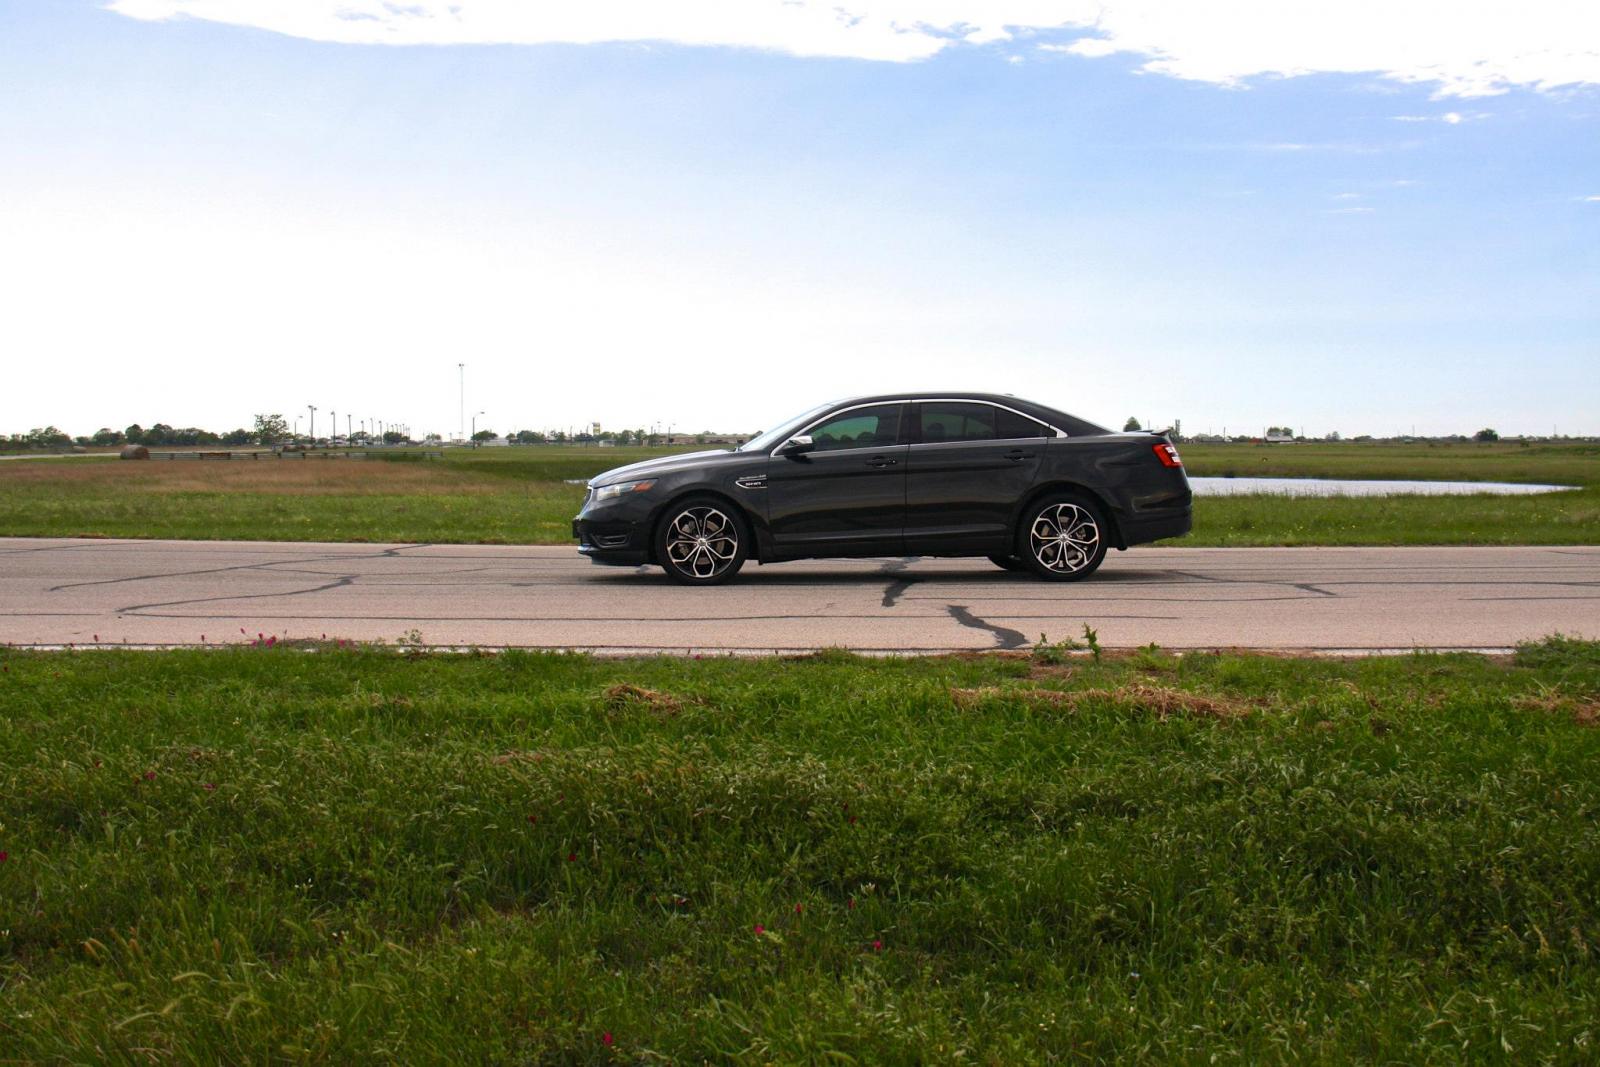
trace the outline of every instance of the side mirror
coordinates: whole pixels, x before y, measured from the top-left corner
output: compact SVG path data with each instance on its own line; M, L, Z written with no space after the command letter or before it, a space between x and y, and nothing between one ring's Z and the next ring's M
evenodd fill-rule
M789 456L798 456L814 450L815 446L812 436L806 435L798 435L789 439L778 451L780 455Z

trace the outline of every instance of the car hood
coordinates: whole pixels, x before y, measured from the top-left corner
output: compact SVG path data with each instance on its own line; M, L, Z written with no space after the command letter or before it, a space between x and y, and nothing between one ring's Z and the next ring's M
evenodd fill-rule
M600 473L589 480L588 485L594 487L654 475L666 474L689 468L701 466L714 459L732 457L737 454L731 450L717 449L669 456L644 461L616 468Z

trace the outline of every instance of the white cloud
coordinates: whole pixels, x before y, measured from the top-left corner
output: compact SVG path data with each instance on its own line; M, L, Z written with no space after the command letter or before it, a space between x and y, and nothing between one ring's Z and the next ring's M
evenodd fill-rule
M1600 202L1600 195L1593 195L1587 196L1580 198L1585 202Z
M1491 113L1482 111L1465 113L1454 111L1451 111L1436 115L1426 115L1412 114L1391 116L1394 121L1414 123L1441 122L1450 125L1458 125L1466 122L1483 120L1491 117Z
M951 47L1078 33L1076 41L1041 43L1040 48L1089 58L1125 53L1141 58L1144 71L1227 85L1261 75L1289 77L1317 73L1368 73L1401 82L1433 84L1441 96L1482 96L1521 86L1544 90L1600 83L1600 5L1569 0L1525 0L1514 8L1485 0L1463 0L1444 9L1429 0L1311 0L1293 3L1272 0L1007 0L593 0L567 5L511 0L109 0L109 9L140 20L195 18L264 29L319 41L403 45L584 43L636 41L768 49L798 55L906 62L928 58Z

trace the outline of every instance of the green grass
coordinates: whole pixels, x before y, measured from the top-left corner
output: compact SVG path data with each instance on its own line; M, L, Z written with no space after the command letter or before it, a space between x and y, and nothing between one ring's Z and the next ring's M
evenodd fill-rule
M1289 498L1278 494L1197 499L1193 533L1178 543L1197 546L1594 544L1600 536L1600 445L1493 445L1310 444L1265 446L1186 444L1181 451L1191 475L1222 477L1304 477L1522 482L1579 486L1576 491L1530 496L1405 496L1370 498Z
M0 463L0 536L89 536L227 539L570 544L570 520L581 503L582 489L563 480L586 478L602 470L669 450L545 448L450 450L442 461L393 463L318 460L120 463L76 458ZM1183 450L1191 474L1219 476L1312 476L1541 482L1579 486L1576 491L1529 497L1490 496L1299 499L1267 495L1199 499L1188 545L1389 544L1594 544L1600 524L1600 445L1401 445L1344 443L1273 446L1186 445Z
M1159 653L1049 667L1023 658L604 661L564 655L415 656L365 648L0 654L0 1060L12 1061L839 1062L1593 1062L1600 1031L1600 645L1552 640L1509 660L1423 655L1349 662ZM606 696L622 682L654 692Z

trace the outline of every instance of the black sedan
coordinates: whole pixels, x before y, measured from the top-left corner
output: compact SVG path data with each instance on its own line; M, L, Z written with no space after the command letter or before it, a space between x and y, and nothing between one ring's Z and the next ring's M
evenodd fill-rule
M600 564L659 564L672 579L689 584L715 584L734 576L748 558L764 563L804 558L864 556L982 556L1005 568L1060 582L1081 579L1096 571L1107 550L1185 534L1191 527L1191 493L1176 447L1162 435L1114 432L1051 408L1009 396L973 393L928 393L861 397L820 406L761 434L737 449L674 455L614 469L594 477L573 528L583 554Z

